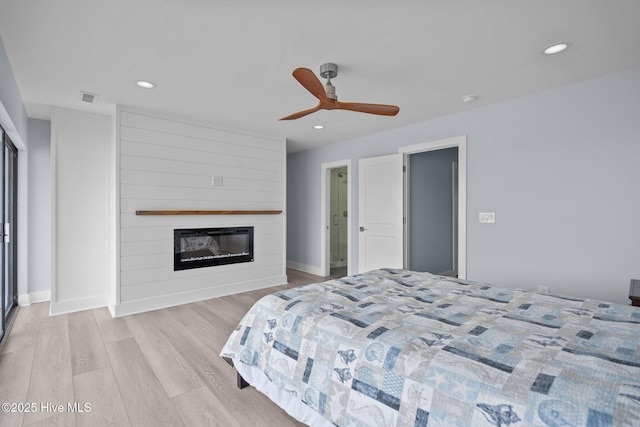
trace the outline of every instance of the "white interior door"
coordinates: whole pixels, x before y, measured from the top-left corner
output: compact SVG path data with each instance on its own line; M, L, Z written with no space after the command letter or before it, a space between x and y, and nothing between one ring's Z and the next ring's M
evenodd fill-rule
M362 159L359 162L359 272L363 272L383 267L398 268L403 268L403 154L398 154L379 157Z

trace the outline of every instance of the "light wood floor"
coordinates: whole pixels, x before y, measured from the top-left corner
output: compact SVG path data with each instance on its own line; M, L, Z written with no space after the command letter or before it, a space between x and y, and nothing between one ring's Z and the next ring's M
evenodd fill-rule
M218 355L228 336L251 305L261 297L274 291L320 281L323 278L288 269L289 284L115 319L103 308L52 317L48 317L49 303L42 303L20 308L13 326L0 350L0 403L35 404L36 412L18 413L0 412L0 426L218 426L233 427L256 426L302 426L260 393L251 387L241 390L237 388L235 370ZM69 412L68 404L75 404L82 408L85 403L90 405L90 412ZM62 411L56 411L58 405L63 405Z

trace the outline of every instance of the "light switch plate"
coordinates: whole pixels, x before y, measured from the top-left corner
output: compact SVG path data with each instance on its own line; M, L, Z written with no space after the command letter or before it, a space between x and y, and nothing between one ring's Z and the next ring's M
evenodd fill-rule
M495 213L493 212L482 212L480 213L479 214L479 222L482 223L495 223Z

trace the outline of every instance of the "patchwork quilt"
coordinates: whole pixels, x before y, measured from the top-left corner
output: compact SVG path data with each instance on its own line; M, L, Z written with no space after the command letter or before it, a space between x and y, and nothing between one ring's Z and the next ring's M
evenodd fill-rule
M591 300L501 288L481 283L403 270L384 269L274 293L259 300L244 317L222 350L221 355L262 370L273 383L289 392L338 426L623 426L640 425L640 308Z

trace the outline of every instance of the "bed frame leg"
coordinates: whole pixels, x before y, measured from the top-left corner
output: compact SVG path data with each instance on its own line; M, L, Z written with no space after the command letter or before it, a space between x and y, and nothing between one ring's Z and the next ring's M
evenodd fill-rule
M237 373L237 386L240 390L241 389L245 388L250 385L247 381L245 381L243 377L239 374L241 373Z

